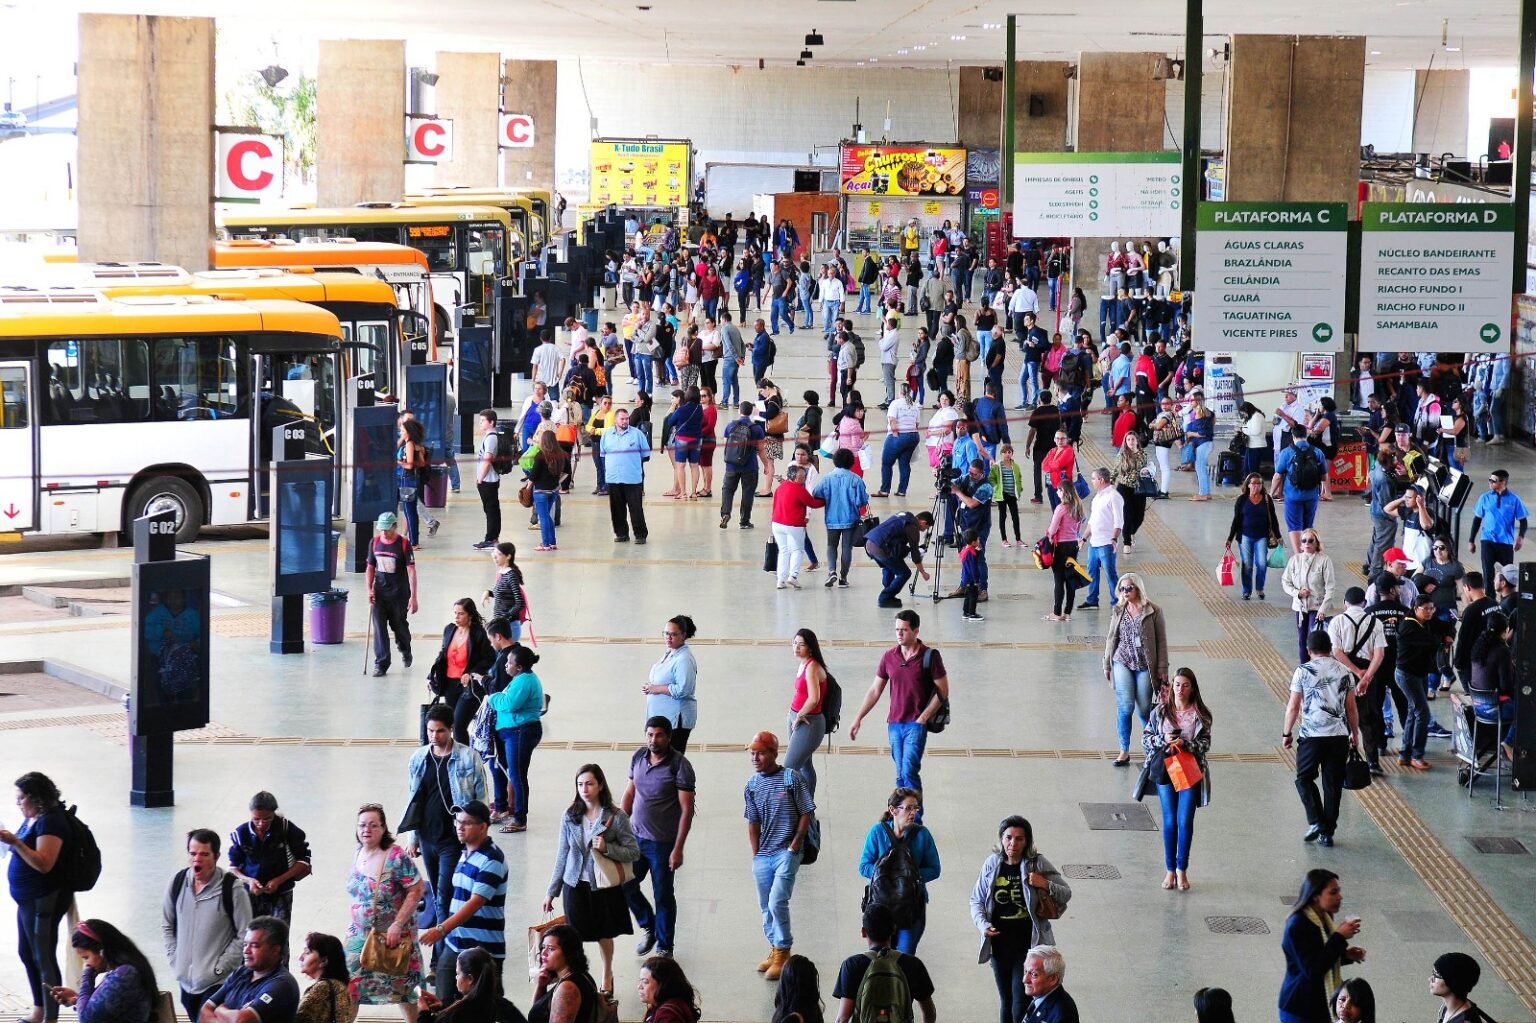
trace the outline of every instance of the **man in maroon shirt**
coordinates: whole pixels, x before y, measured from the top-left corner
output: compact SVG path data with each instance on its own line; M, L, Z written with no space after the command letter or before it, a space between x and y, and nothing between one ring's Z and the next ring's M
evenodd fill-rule
M942 659L938 651L923 644L919 639L920 617L914 610L902 610L895 615L897 645L882 655L875 677L848 732L849 740L856 740L863 719L873 708L889 683L888 735L892 758L896 765L896 786L921 790L920 770L929 722L949 700L949 684Z

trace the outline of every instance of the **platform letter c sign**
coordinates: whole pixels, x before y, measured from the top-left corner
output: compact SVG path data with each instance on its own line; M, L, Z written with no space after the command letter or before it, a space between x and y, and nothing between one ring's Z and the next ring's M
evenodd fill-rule
M453 133L451 121L413 115L406 118L406 162L433 164L452 160Z
M283 141L280 137L261 134L245 129L216 128L216 202L254 202L277 197L282 192Z

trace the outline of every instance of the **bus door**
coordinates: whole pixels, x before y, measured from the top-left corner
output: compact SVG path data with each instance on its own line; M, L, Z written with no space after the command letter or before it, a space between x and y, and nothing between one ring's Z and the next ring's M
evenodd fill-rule
M36 529L39 488L36 473L36 438L32 384L33 365L23 361L0 361L0 467L0 523L0 533Z

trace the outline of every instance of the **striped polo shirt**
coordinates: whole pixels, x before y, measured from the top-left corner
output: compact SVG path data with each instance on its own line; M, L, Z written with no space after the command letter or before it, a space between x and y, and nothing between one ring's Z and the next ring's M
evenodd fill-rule
M745 808L744 816L749 822L758 824L760 829L758 855L769 855L787 848L797 829L801 814L814 813L815 807L804 774L781 767L772 774L754 773L747 783L744 794Z
M447 934L444 939L448 948L457 953L478 946L500 961L506 956L504 906L508 884L508 871L503 852L488 838L478 849L463 851L454 872L450 915L458 912L476 894L486 900L471 918Z

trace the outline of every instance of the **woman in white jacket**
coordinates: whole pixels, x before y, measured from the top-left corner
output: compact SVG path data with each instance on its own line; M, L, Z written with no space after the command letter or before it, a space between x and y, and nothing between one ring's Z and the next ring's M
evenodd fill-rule
M1017 1023L1024 1015L1029 1001L1023 987L1023 967L1028 948L1055 943L1050 920L1064 910L1071 896L1071 888L1057 869L1035 849L1030 822L1016 814L1003 819L999 826L999 845L984 862L969 899L973 922L982 937L978 962L991 962L1000 1000L999 1023ZM1055 914L1046 913L1045 899L1054 902Z
M1292 607L1295 612L1298 643L1298 664L1305 665L1308 661L1307 638L1319 617L1326 618L1335 601L1336 579L1334 565L1331 558L1323 553L1322 540L1314 529L1308 528L1301 532L1299 538L1300 549L1287 561L1282 578L1282 589L1293 598Z

